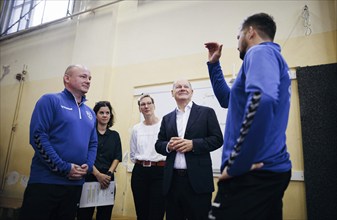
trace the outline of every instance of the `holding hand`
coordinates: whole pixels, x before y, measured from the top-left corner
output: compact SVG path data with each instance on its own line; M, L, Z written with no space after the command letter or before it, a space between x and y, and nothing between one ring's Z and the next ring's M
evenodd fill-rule
M191 151L193 148L193 144L192 140L189 140L178 137L172 137L169 142L168 145L169 150L172 151L177 151L181 153L183 153Z
M71 169L67 176L70 180L79 180L83 178L83 176L87 174L88 169L88 165L86 164L84 164L80 166L76 164L71 163L73 164L71 164Z
M110 183L111 177L109 175L101 173L100 172L97 176L96 174L96 177L98 181L99 182L102 189L104 189L108 188Z

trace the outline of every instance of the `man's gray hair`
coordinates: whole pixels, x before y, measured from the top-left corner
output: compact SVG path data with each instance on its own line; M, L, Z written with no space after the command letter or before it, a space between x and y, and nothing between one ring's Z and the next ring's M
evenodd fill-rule
M193 89L192 86L192 85L188 79L184 78L176 80L173 82L172 90L173 89L175 89L176 84L178 81L182 81L183 80L187 81L191 89Z
M74 69L76 68L84 70L90 72L88 68L82 65L78 64L72 64L74 65L69 65L65 71L63 79L64 86L65 84L66 83L64 78L66 75L71 76L71 74L73 70Z
M88 68L83 65L77 64L72 64L74 65L69 65L65 71L65 75L67 74L68 76L70 72L75 68L83 69L84 70L89 71Z

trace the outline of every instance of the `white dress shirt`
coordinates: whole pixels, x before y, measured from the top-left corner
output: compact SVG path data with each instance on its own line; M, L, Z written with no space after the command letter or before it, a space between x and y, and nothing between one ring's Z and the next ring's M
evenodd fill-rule
M178 106L176 109L176 119L178 135L179 137L184 138L186 128L187 124L190 114L193 102L191 101L190 101L183 111L179 110ZM187 169L187 167L184 153L177 152L175 159L174 166L175 169Z

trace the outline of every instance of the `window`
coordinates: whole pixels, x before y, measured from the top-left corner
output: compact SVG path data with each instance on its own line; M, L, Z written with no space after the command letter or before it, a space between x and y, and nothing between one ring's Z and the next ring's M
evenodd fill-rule
M1 18L0 22L1 26L1 36L17 32L35 26L45 23L70 15L73 11L74 4L75 0L5 0L1 2L2 6L1 13Z

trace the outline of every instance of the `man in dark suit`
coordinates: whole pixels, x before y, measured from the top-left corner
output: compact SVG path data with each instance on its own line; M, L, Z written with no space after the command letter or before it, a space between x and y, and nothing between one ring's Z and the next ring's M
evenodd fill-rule
M191 101L193 93L192 87L189 81L185 80L178 80L173 84L172 95L175 99L178 107L173 111L163 117L161 127L155 147L157 152L163 155L167 156L166 163L164 170L163 188L167 206L166 209L166 220L201 220L208 219L208 213L210 209L212 193L214 189L212 167L210 152L220 147L223 143L223 136L215 113L212 108L197 105Z

